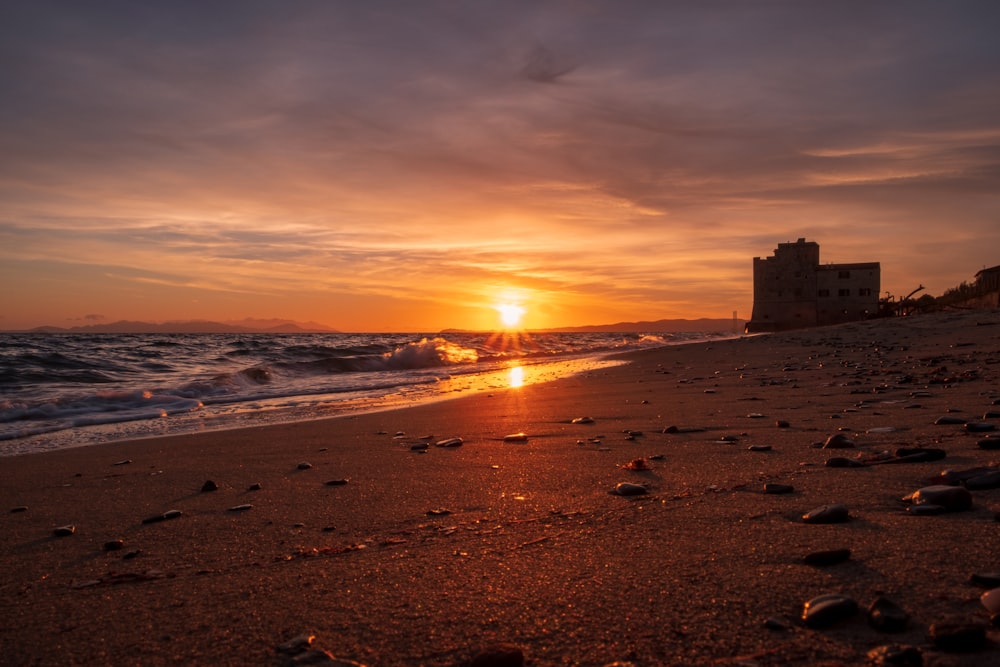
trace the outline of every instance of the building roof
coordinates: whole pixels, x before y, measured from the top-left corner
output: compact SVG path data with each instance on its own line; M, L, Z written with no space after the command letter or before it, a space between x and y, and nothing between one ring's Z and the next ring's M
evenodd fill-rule
M996 273L1000 273L1000 265L992 267L982 269L974 275L977 277L984 274Z

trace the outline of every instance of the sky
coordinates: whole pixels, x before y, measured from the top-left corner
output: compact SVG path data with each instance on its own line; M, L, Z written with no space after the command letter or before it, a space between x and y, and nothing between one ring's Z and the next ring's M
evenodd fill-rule
M751 316L753 260L798 237L818 242L823 262L881 262L883 292L899 297L920 286L935 296L1000 262L1000 5L991 0L530 1L500 0L60 2L33 0L0 6L0 330L135 320L281 318L322 323L344 331L436 331L446 327L492 329L512 307L522 309L525 328L546 328L668 318Z

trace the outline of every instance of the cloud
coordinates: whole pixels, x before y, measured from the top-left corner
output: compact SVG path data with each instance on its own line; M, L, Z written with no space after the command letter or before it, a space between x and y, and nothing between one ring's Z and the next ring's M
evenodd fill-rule
M266 3L19 3L0 9L0 97L0 256L41 263L48 261L110 266L134 283L152 267L171 267L141 280L228 295L379 294L448 301L447 287L471 301L489 285L522 282L548 294L574 294L674 315L682 308L750 308L750 259L787 240L809 235L838 261L883 260L886 280L909 284L932 265L938 292L990 264L1000 198L1000 94L994 85L1000 54L992 28L1000 11L993 2L778 3L615 3L598 1L542 3Z

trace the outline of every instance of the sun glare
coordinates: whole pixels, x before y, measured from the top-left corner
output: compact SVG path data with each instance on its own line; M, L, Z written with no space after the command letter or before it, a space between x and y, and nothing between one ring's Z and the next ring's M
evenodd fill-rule
M513 328L519 325L522 317L525 313L525 309L518 305L509 303L495 305L496 310L499 312L502 324L507 328Z

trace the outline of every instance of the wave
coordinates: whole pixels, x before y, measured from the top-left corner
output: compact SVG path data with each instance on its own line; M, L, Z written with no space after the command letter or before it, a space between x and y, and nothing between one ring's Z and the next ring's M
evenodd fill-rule
M408 388L461 376L496 371L515 361L525 364L546 363L710 338L699 334L458 334L413 336L386 334L200 334L93 336L55 335L7 335L0 337L0 440L27 438L80 428L127 422L167 423L163 419L181 415L213 416L220 410L248 412L290 406L329 404L344 395L405 394Z

